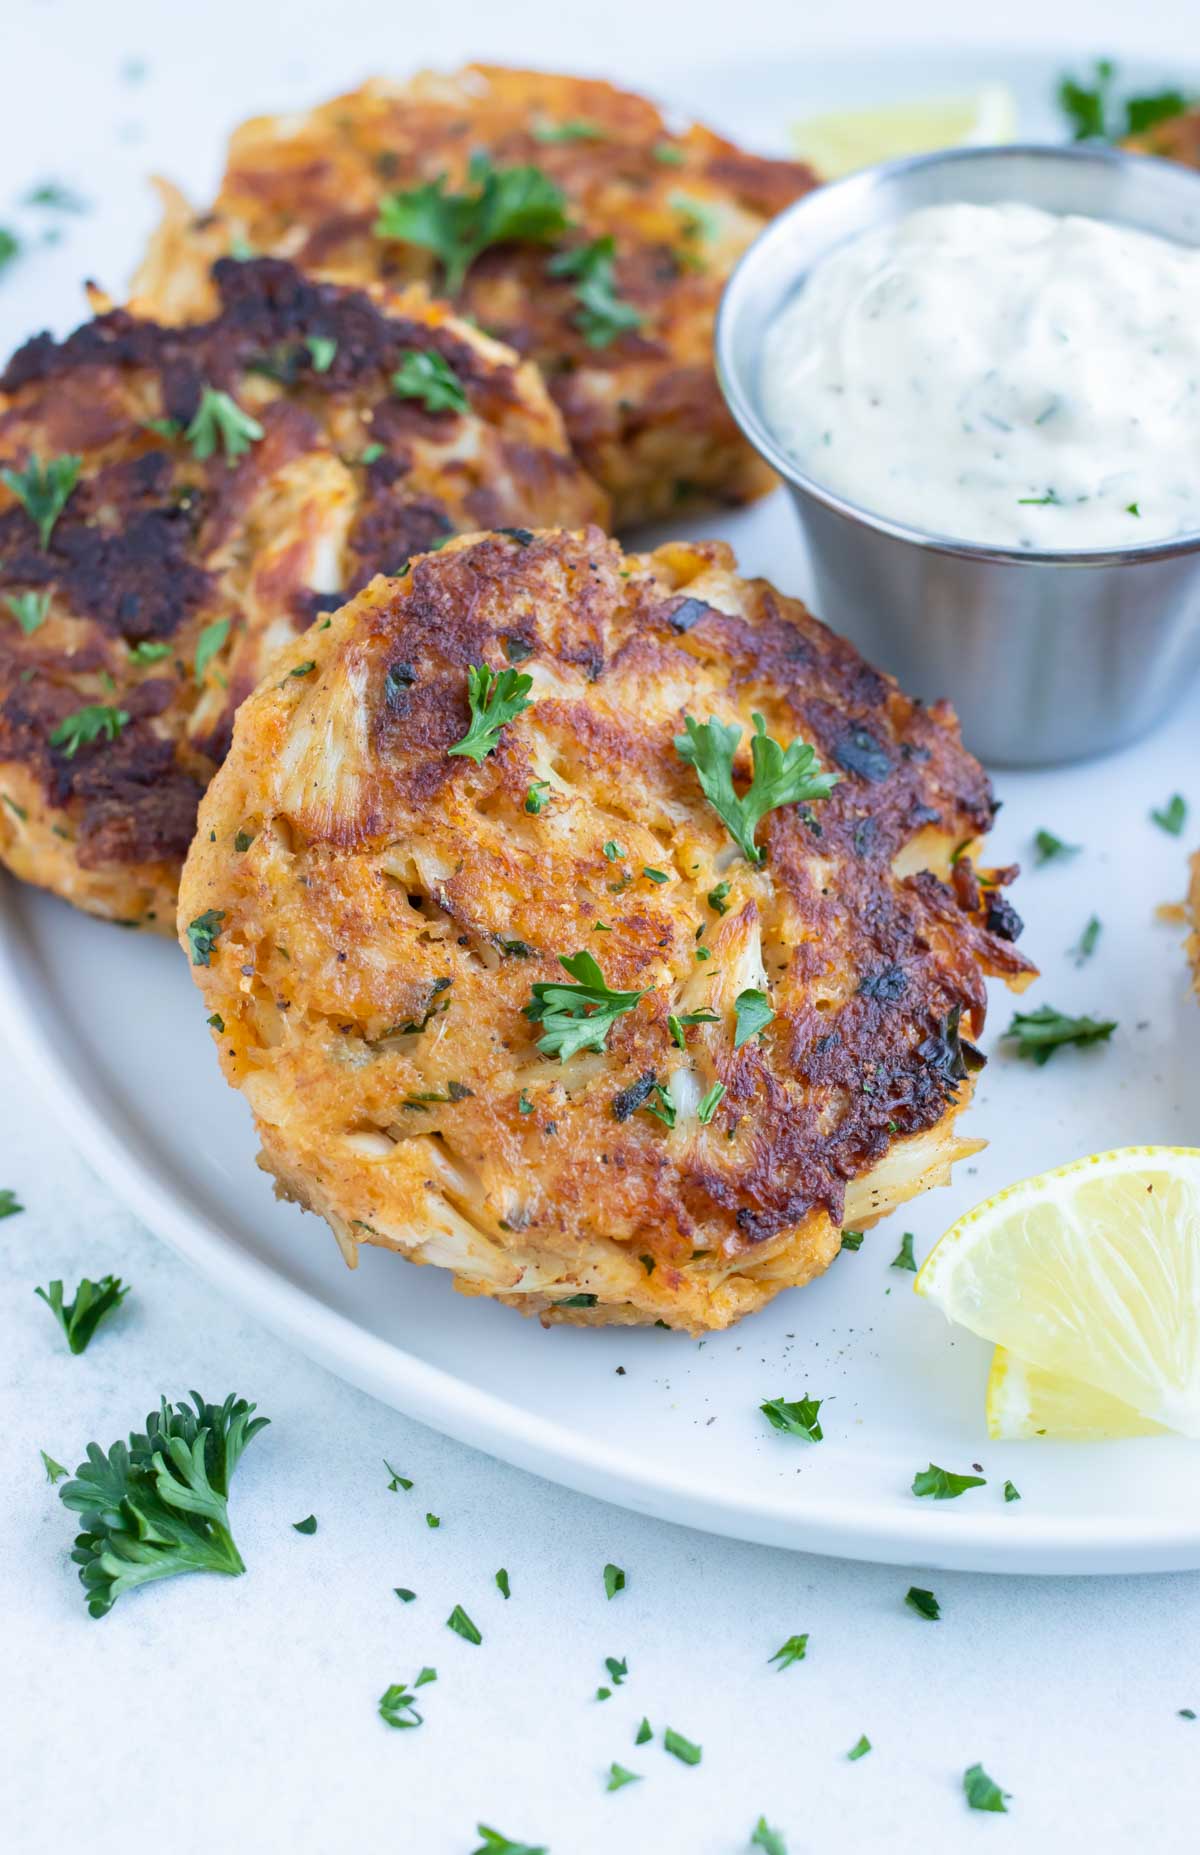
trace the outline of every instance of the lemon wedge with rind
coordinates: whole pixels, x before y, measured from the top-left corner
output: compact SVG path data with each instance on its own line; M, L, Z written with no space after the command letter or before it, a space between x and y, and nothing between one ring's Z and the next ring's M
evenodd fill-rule
M1200 1149L1135 1147L1098 1154L1010 1187L966 1214L939 1242L915 1279L914 1290L939 1306L947 1317L1045 1373L1093 1387L1140 1418L1200 1438Z
M991 145L1012 141L1017 129L1017 106L1012 92L1004 84L988 84L971 93L880 107L824 114L793 124L790 134L793 152L829 180L872 165L906 156L961 145Z
M986 1407L988 1435L993 1440L1059 1439L1077 1441L1100 1441L1163 1433L1163 1427L1145 1418L1126 1405L1093 1386L1028 1364L1001 1347L995 1349L987 1386Z

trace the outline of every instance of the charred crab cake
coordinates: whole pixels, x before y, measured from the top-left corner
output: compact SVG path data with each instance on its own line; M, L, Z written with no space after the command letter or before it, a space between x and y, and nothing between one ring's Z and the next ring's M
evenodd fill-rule
M741 579L724 544L674 545L638 557L597 532L466 537L367 588L323 629L310 632L238 713L231 752L208 792L181 886L180 930L229 1081L247 1096L278 1191L325 1216L351 1264L363 1242L451 1270L457 1286L552 1320L720 1328L829 1265L843 1224L869 1225L974 1149L953 1127L970 1094L988 973L1021 986L1033 972L1014 947L1020 920L972 854L994 811L988 782L945 706L921 707L769 583Z
M816 183L801 163L755 157L699 126L672 132L653 103L603 82L473 65L453 75L424 74L406 82L377 81L307 112L250 120L233 135L223 184L213 208L197 217L175 193L134 288L159 313L176 320L209 311L211 256L244 245L343 280L423 281L541 367L581 461L612 495L618 525L705 504L743 502L769 489L774 479L740 436L719 392L712 361L713 321L723 285L737 259L770 218Z
M208 323L166 328L121 310L101 315L61 343L40 335L19 351L0 378L0 860L91 912L172 931L179 874L203 789L227 749L235 705L258 683L273 652L368 581L456 532L528 521L574 525L605 517L606 501L571 456L559 417L533 369L435 304L311 282L283 261L219 262L213 271L219 309Z

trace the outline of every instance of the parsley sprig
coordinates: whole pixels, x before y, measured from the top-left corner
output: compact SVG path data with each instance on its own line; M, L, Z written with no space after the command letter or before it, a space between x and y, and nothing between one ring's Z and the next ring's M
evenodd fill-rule
M39 629L46 618L51 601L50 590L37 591L29 590L5 596L5 602L24 635L29 636Z
M478 1823L475 1832L483 1838L479 1847L472 1851L472 1855L549 1855L549 1850L543 1845L533 1845L512 1840L500 1832L482 1823Z
M431 351L416 351L406 355L391 379L392 390L398 397L419 399L427 412L449 411L465 414L470 408L467 396L459 376L439 354Z
M184 434L196 458L202 462L221 450L231 463L250 449L251 445L264 437L264 429L259 422L243 410L228 393L205 385L197 411Z
M1109 1039L1117 1027L1116 1021L1099 1021L1088 1016L1072 1017L1060 1012L1050 1005L1044 1005L1032 1012L1014 1014L1011 1024L1003 1034L1004 1039L1015 1041L1018 1056L1029 1059L1041 1066L1048 1062L1058 1048L1071 1044L1083 1046Z
M760 1406L760 1410L774 1429L813 1442L823 1441L823 1431L818 1418L823 1400L805 1396L798 1400L789 1402L780 1397L769 1399Z
M1176 87L1168 86L1157 92L1129 96L1119 103L1114 94L1116 68L1113 61L1097 60L1090 85L1066 75L1059 83L1058 104L1072 126L1074 140L1100 139L1116 141L1128 136L1141 134L1158 123L1175 117L1190 107L1192 99Z
M270 1420L252 1415L257 1407L231 1394L217 1407L192 1391L194 1410L184 1401L172 1406L165 1398L147 1417L145 1432L130 1434L128 1444L116 1441L106 1453L94 1442L88 1445L87 1460L58 1492L66 1508L86 1517L73 1554L92 1617L103 1617L123 1594L153 1580L204 1570L238 1576L245 1568L230 1531L227 1502L230 1480L246 1446Z
M977 1475L961 1475L930 1463L927 1469L916 1473L912 1485L912 1493L916 1496L943 1500L956 1498L972 1488L986 1485L985 1478Z
M452 294L460 289L472 264L485 249L500 242L551 243L567 226L566 199L561 189L534 165L494 167L486 153L472 156L466 189L460 193L448 192L445 175L413 189L396 192L383 200L374 228L375 235L432 250L443 264L445 289Z
M22 504L38 531L41 548L45 551L56 523L77 483L83 460L77 455L63 454L51 459L43 466L35 452L23 472L7 468L0 469L0 479Z
M103 739L113 743L130 720L130 714L123 709L106 705L90 704L63 718L51 732L49 738L50 746L63 748L66 759L73 759L81 745L89 745Z
M81 1281L71 1302L65 1303L63 1283L60 1279L51 1280L47 1288L37 1287L34 1292L46 1303L60 1325L72 1354L78 1356L85 1351L99 1324L108 1313L116 1309L130 1290L109 1273L95 1283L86 1277Z
M828 797L841 775L817 771L816 752L808 742L792 741L785 750L766 732L763 717L755 712L751 751L753 775L748 791L739 796L733 784L733 763L743 730L714 718L699 724L689 715L684 716L685 733L675 738L676 751L685 762L694 767L703 792L748 860L760 865L766 854L755 843L756 826L767 813L784 805Z
M536 1047L546 1055L558 1055L563 1062L583 1049L605 1050L608 1032L618 1016L633 1010L647 991L610 989L595 958L584 950L572 956L560 956L560 964L578 983L571 985L556 981L534 983L531 1003L523 1009L529 1021L542 1023L545 1030Z
M1007 1813L1006 1799L1010 1794L1003 1791L986 1772L981 1764L976 1763L964 1772L963 1783L966 1800L971 1809L999 1813Z
M466 734L448 749L448 754L469 756L478 764L498 746L500 730L530 705L528 695L533 686L532 677L508 668L497 673L485 664L468 667L468 698L471 720Z
M642 312L617 294L615 267L615 242L612 236L605 236L557 255L548 264L549 275L573 280L577 305L574 320L589 346L598 349L608 346L620 335L640 327L644 319Z

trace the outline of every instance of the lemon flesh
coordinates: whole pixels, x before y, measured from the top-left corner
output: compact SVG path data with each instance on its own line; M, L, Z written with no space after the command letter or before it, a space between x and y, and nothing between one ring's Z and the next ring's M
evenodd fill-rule
M884 161L958 145L988 145L1011 141L1016 133L1017 111L1014 96L1006 86L994 83L967 94L863 110L837 112L809 118L791 126L793 152L816 168L825 179L832 179Z
M1008 1352L1003 1346L995 1349L987 1389L986 1409L988 1434L992 1440L1021 1440L1043 1437L1082 1441L1098 1441L1162 1433L1162 1428L1096 1387L1032 1366Z
M1145 1420L1200 1438L1200 1149L1141 1147L1103 1153L1012 1186L965 1215L938 1243L916 1278L915 1291L937 1304L950 1320L1003 1347L1029 1367L1097 1389Z

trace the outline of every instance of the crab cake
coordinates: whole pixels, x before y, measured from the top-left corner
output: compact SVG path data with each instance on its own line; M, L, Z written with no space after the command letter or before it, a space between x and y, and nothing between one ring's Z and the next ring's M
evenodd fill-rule
M1163 120L1137 135L1126 138L1121 145L1134 152L1157 156L1200 169L1200 109L1191 108Z
M716 542L631 556L597 531L468 537L361 592L240 708L231 753L209 790L181 885L180 930L229 1081L247 1095L278 1191L325 1215L350 1263L364 1242L452 1270L457 1286L554 1320L719 1328L823 1270L838 1251L840 1226L870 1224L975 1148L953 1129L970 1093L988 972L1021 986L1033 972L1012 944L1021 924L998 887L1008 873L976 873L970 855L994 811L989 785L945 706L921 707L769 583L738 579L731 550Z
M315 283L281 261L220 261L213 272L219 312L207 324L165 328L120 310L99 316L61 343L40 335L18 352L0 379L0 856L18 874L95 913L172 930L178 878L202 791L227 749L235 705L258 683L273 652L384 569L394 571L453 532L527 521L580 525L605 516L607 503L570 454L559 417L533 369L435 304Z
M618 525L715 502L741 503L763 493L775 480L739 434L716 383L712 354L713 322L722 287L739 256L772 216L815 184L813 172L798 162L758 158L698 126L672 132L653 103L603 82L471 65L454 75L424 74L404 83L378 81L305 113L251 120L234 133L222 188L212 210L195 217L178 194L167 191L167 214L134 288L157 312L176 319L207 312L209 259L242 243L338 279L422 280L541 367L581 461L612 495Z

